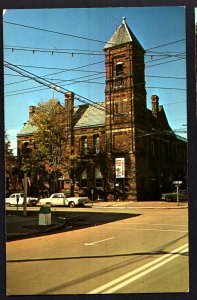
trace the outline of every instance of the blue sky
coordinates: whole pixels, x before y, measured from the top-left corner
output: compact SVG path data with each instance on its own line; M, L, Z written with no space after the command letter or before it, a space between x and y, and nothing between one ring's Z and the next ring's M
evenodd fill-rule
M105 86L105 60L103 48L115 31L116 26L121 24L124 15L128 25L146 51L145 59L146 69L147 107L151 108L151 94L158 94L160 101L160 105L163 105L170 125L179 134L186 137L186 81L185 38L185 9L181 7L150 7L130 8L117 8L35 9L18 9L6 10L4 17L4 60L22 68L34 74L45 78L67 89L96 102L105 100L104 90ZM23 123L28 120L28 107L42 101L47 101L53 96L63 103L64 95L49 88L45 88L32 80L28 80L6 67L4 72L5 94L5 128L9 135L15 154L16 152L16 134L22 129ZM15 25L18 24L45 30L39 30ZM61 50L66 53L56 53ZM77 83L72 80L81 81Z

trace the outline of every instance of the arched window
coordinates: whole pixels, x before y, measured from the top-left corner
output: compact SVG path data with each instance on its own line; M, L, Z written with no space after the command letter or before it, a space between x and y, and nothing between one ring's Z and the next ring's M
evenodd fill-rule
M95 187L98 187L96 188L101 187L102 187L103 177L103 176L99 168L95 168Z
M116 65L116 76L122 76L123 74L123 63L122 62L118 62Z
M23 143L22 150L22 154L25 155L29 155L30 152L29 143L28 141L24 141Z

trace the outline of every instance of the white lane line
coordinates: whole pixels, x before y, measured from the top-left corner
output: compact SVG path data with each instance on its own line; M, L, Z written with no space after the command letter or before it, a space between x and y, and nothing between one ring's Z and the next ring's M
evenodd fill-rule
M113 237L111 237L109 238L97 241L90 243L85 243L84 245L88 246L97 244L98 243L99 243L113 239L115 238Z
M112 293L118 290L145 275L160 267L179 256L183 253L187 251L188 251L188 244L185 244L185 245L178 248L167 254L165 254L158 258L132 271L121 276L116 279L109 282L87 293L88 294L100 294L98 293L107 294Z
M122 224L138 225L142 225L157 226L176 226L174 227L178 226L177 227L181 226L185 227L189 225L187 224L173 224L157 223L147 223L135 222L137 223L133 222L122 222Z
M161 229L149 228L151 229L146 228L142 228L130 227L112 227L106 226L108 227L104 227L110 229L126 230L130 230L145 231L151 231L166 232L181 232L188 233L188 230L181 230Z

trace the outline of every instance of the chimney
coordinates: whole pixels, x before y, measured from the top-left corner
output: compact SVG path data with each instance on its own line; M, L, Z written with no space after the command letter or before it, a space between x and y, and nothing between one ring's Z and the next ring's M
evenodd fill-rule
M69 92L65 93L65 105L67 117L68 126L71 126L73 121L74 107L74 93L72 92Z
M68 143L69 150L67 150L71 153L69 154L73 154L74 144L74 117L73 119L74 113L74 93L73 92L69 92L65 93L65 101L66 117L67 123L68 135L70 142L71 143Z
M35 108L37 107L33 106L29 106L29 120L31 118L35 111Z
M152 104L152 115L156 118L157 118L159 110L159 97L157 95L153 95L151 96Z

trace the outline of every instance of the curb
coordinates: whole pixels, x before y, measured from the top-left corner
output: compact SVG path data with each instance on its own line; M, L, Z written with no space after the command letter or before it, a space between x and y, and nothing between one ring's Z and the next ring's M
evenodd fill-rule
M42 234L44 233L51 232L57 229L64 227L66 223L66 221L64 221L60 223L55 225L51 224L53 225L49 228L47 228L43 225L39 225L41 226L40 229L42 226L42 230L35 230L31 232L27 233L6 233L6 239L9 240L16 239L18 236L18 238L23 237L34 237L32 236Z
M169 207L163 206L165 207L159 206L155 207L151 206L115 206L111 205L107 206L98 205L94 205L90 207L95 208L109 208L126 209L186 209L189 207L187 206L175 206Z

